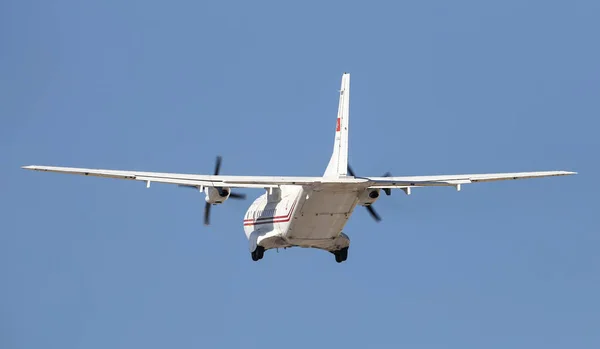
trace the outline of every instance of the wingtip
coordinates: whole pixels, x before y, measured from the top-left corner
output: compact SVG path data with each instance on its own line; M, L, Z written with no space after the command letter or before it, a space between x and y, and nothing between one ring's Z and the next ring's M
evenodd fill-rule
M28 166L23 166L21 167L22 169L38 171L42 171L47 170L47 168L46 166L32 165L26 165Z

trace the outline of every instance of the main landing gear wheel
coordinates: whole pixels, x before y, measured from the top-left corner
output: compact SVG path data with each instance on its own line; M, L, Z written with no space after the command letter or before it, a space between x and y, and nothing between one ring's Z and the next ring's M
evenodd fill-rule
M348 254L348 247L346 247L336 251L333 251L334 256L337 263L340 263L347 260Z
M251 253L252 259L253 261L257 261L263 258L265 250L263 246L257 246L255 250Z

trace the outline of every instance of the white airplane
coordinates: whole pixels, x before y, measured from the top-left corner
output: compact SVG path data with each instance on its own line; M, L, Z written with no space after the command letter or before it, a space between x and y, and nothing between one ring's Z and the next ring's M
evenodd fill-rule
M265 251L272 249L296 247L315 248L331 252L339 264L346 260L350 243L349 237L342 231L357 205L365 206L376 220L381 220L371 206L380 196L380 190L390 196L392 189L401 189L409 196L413 187L452 186L459 190L463 184L553 176L571 175L577 172L557 171L481 174L393 177L388 173L381 177L355 176L348 163L350 75L345 72L342 76L333 152L323 176L313 177L219 175L221 157L217 157L214 175L182 174L60 167L40 166L24 166L23 169L142 181L149 187L152 182L172 184L196 189L205 194L204 221L208 225L211 205L221 204L230 198L243 199L244 195L233 193L230 188L259 188L267 191L253 202L243 218L243 227L248 240L252 260L257 261L263 258Z

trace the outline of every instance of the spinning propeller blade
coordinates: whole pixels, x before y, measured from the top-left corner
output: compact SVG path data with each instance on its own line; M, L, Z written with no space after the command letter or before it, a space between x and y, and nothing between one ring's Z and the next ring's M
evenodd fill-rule
M214 174L214 175L218 175L219 174L222 160L222 158L221 156L217 156L215 165Z
M381 221L381 219L379 215L376 212L372 206L366 206L366 208L371 215L377 222Z
M211 204L207 202L204 208L204 224L208 226L210 223L210 216ZM222 162L222 156L217 156L216 160L213 175L219 175ZM246 194L241 193L229 192L229 198L236 199L246 199ZM198 190L199 188L198 186L178 185L179 187L186 188L192 188ZM226 195L226 191L221 188L217 188L221 195Z
M241 193L237 193L231 192L229 198L236 199L246 199L246 194Z
M210 211L212 205L210 203L206 202L204 212L204 225L209 225L209 221Z
M365 207L373 218L377 222L381 221L381 217L380 217L372 206L373 205L370 205ZM347 171L351 176L355 177L355 173L348 163ZM384 188L383 190L387 196L391 195L391 189L389 188ZM387 172L382 176L384 177L388 177L392 176L390 172Z
M391 194L391 189L389 188L384 188L383 190L387 196L390 196ZM387 172L382 176L385 177L390 177L392 176L390 172L389 171Z
M348 172L351 176L355 177L355 173L354 172L348 163Z

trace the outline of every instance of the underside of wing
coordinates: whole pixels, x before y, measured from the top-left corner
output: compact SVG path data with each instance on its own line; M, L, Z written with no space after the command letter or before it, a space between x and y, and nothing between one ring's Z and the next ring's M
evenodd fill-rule
M80 175L110 178L142 181L150 183L152 182L183 185L186 186L210 187L225 186L235 188L263 188L276 187L282 185L309 185L320 181L322 177L297 177L275 176L241 176L207 175L168 173L96 169L64 167L42 166L31 165L22 167L25 169L39 171Z
M420 176L394 177L372 177L366 178L372 183L369 188L399 188L433 186L459 186L462 184L508 180L512 180L545 177L571 175L576 174L576 172L560 171L543 171L539 172L526 172L504 173L482 174L448 175Z
M483 174L448 175L420 176L392 177L350 177L333 179L320 177L263 176L241 176L189 174L117 170L44 166L30 165L22 168L30 170L110 178L141 181L147 182L148 186L152 182L182 185L182 186L248 188L271 188L283 185L345 185L384 189L401 189L406 190L412 187L443 186L454 186L458 188L463 184L508 180L570 175L576 174L577 172L559 171L526 172Z

